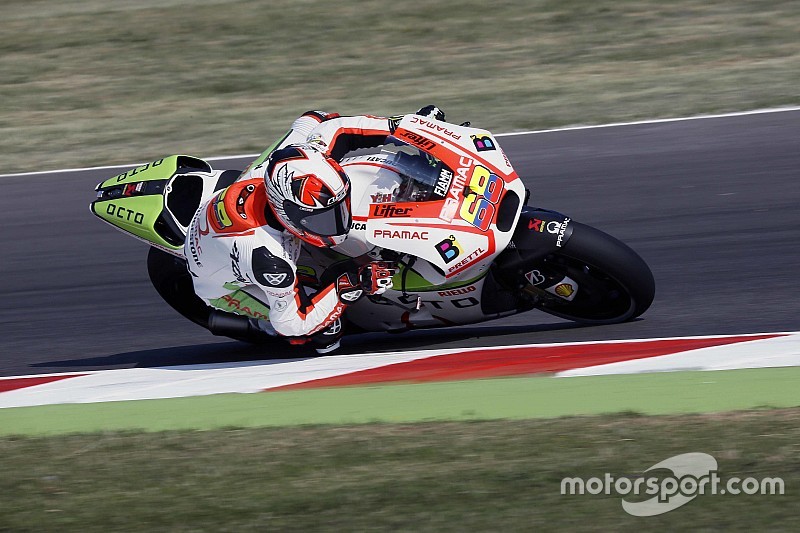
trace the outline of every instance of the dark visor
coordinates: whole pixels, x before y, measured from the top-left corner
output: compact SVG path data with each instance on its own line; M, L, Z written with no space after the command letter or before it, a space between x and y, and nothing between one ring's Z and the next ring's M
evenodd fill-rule
M284 202L284 209L290 220L294 221L304 230L312 234L322 236L333 236L346 234L349 230L351 222L351 215L348 201L340 202L333 206L322 209L306 210L289 201Z

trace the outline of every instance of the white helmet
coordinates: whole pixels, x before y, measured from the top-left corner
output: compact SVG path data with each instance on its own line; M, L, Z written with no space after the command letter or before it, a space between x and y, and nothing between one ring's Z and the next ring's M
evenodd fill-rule
M310 244L319 247L328 247L341 244L345 239L351 225L350 192L350 180L337 162L309 145L292 145L271 153L264 177L268 202L278 220L287 230Z

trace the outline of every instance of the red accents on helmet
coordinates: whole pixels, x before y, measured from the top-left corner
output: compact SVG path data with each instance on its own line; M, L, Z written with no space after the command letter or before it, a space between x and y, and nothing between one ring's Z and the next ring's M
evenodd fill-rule
M309 207L324 207L328 205L332 198L334 198L334 193L321 181L313 174L292 177L292 190L295 196L300 202Z

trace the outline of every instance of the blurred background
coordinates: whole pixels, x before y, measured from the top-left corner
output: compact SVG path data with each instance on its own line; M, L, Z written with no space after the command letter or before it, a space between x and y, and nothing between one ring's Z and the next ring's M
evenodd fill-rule
M431 102L443 108L452 122L471 120L473 125L501 132L749 109L797 103L800 80L800 48L797 44L800 10L796 1L614 0L405 1L392 3L374 0L331 2L316 0L58 0L2 0L0 44L0 173L8 173L148 161L170 153L188 153L204 157L258 152L289 127L293 118L309 109L388 115L411 111Z

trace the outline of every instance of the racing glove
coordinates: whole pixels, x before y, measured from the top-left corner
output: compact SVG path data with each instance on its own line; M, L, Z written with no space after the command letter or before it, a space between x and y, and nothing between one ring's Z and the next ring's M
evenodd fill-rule
M374 261L360 267L358 271L343 273L337 278L336 285L337 294L341 302L345 304L352 304L359 300L364 294L373 295L381 295L393 286L392 277L396 271L391 263L382 261Z
M337 278L336 285L337 296L338 296L340 302L346 305L355 303L357 301L363 296L364 291L359 282L358 274L348 273L343 273Z
M395 271L393 264L385 261L373 261L361 267L359 271L359 276L361 285L365 292L370 295L380 295L393 287L392 277Z
M418 110L415 114L421 116L441 121L445 121L445 113L440 109L434 105L427 105Z

